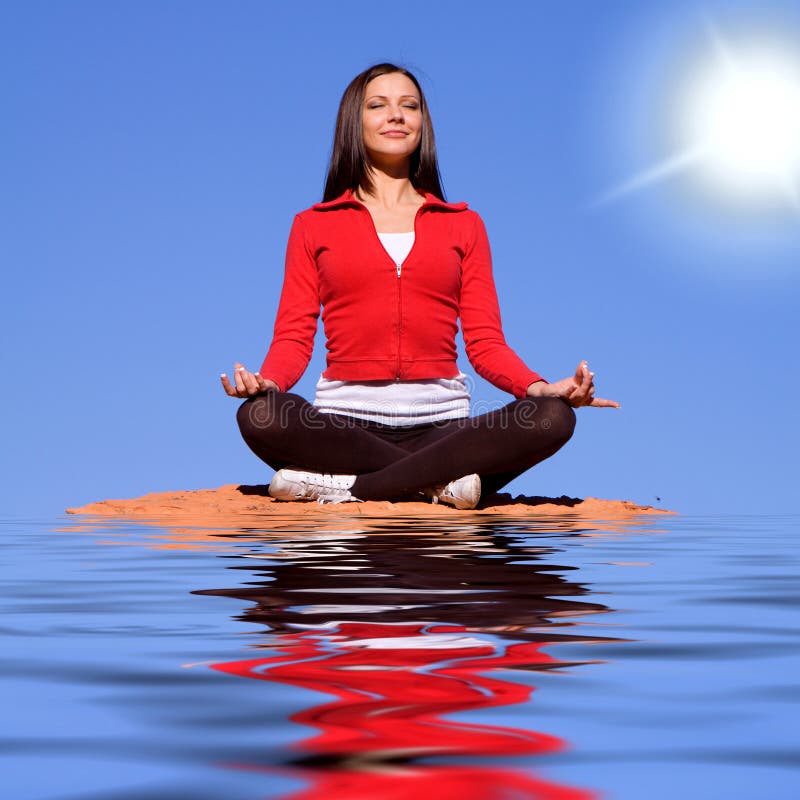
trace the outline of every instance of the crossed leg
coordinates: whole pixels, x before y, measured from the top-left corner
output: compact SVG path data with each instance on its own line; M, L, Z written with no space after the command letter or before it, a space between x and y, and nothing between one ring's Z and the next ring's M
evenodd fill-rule
M376 429L380 427L351 417L322 413L300 396L292 393L269 392L249 399L240 406L237 417L243 438L256 455L276 470L291 465L315 471L357 475L351 493L362 500L399 499L425 488L445 483L476 471L481 477L484 496L495 491L526 470L557 452L571 437L575 423L575 412L559 398L525 398L481 415L431 424L411 432L411 437L399 437Z

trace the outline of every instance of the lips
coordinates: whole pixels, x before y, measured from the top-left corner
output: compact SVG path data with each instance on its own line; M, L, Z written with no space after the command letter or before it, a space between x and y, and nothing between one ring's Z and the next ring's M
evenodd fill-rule
M393 137L405 136L408 135L407 132L401 131L392 130L388 131L382 133L381 135Z

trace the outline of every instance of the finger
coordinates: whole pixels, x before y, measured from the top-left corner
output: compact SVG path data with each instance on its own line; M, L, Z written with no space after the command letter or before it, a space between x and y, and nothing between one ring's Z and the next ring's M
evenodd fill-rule
M580 407L584 402L578 390L578 386L572 386L566 390L561 394L561 398L569 405L574 408Z
M560 396L564 399L570 400L577 391L578 387L574 385L563 390Z
M235 388L232 386L228 377L225 373L221 373L220 377L222 385L226 393L230 396L237 396Z
M256 379L254 374L245 369L241 373L242 379L249 395L257 394L259 391L258 382Z
M620 405L617 401L601 398L594 397L588 405L595 407L607 407L620 408Z
M244 366L238 363L236 363L234 371L234 381L237 392L243 396L247 394L247 390L243 378L243 374L246 370Z
M576 378L580 373L580 379L571 400L575 406L588 404L590 397L590 390L592 387L592 376L588 369L588 365L584 360L579 367L579 373L576 373Z
M253 373L256 380L258 387L260 391L265 391L268 387L266 381L260 373Z

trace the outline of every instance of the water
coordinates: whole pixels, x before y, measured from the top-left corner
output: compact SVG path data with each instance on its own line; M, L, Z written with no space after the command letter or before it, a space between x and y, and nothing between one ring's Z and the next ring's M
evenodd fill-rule
M5 522L3 556L2 795L11 800L229 800L271 798L488 800L518 798L793 798L798 796L799 602L797 517L654 517L626 527L564 519L535 521L453 514L443 521L252 517L241 529L171 528L157 524L80 520Z

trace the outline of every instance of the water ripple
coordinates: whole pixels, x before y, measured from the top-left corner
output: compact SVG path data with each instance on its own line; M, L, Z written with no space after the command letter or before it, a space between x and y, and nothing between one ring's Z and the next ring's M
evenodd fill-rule
M490 520L417 524L409 521L283 519L271 529L216 530L114 522L53 534L53 524L7 525L6 572L2 585L4 657L0 671L10 726L1 746L11 777L14 800L107 800L239 797L303 798L453 796L471 798L623 798L693 796L694 786L712 786L724 798L791 798L798 760L794 706L799 700L796 607L800 556L793 518L678 518L616 531L573 520Z

